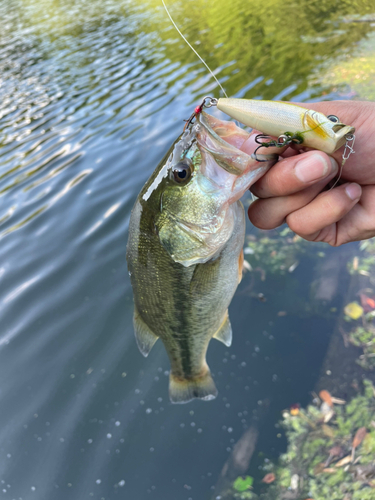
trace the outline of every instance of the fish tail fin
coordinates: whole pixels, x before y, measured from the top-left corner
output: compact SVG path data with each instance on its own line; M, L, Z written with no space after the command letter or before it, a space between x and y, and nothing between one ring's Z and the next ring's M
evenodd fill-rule
M212 378L210 370L207 368L205 374L199 377L184 379L176 376L171 373L170 375L169 394L171 402L177 404L186 403L195 398L199 398L207 401L216 398L218 392Z

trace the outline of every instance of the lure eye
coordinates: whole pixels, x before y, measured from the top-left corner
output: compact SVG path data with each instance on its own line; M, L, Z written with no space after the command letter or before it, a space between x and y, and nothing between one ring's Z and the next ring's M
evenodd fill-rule
M180 183L178 184L184 183L190 179L192 175L194 169L193 164L191 160L187 158L184 158L184 159L176 164L173 168L171 173L175 182Z
M335 123L339 123L339 121L340 121L338 117L334 115L330 115L327 117L331 122Z

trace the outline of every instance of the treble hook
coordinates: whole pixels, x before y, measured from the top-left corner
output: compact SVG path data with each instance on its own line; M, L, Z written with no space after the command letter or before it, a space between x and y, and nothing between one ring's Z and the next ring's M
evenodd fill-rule
M261 148L263 147L267 148L272 146L281 147L278 143L278 138L277 140L273 139L270 138L270 136L265 134L258 134L255 138L255 142L260 145L255 149L255 150L251 156L254 159L259 162L266 162L278 156L278 155L275 154L271 155L257 155L257 151ZM271 139L270 141L261 142L260 139Z
M258 134L255 138L255 142L261 145L257 147L251 157L260 162L266 162L276 155L256 155L258 150L263 147L267 148L271 146L281 148L290 145L291 143L300 144L303 142L303 138L298 134L294 134L294 135L289 132L285 132L276 139L272 139L267 142L261 142L260 139L270 139L270 136L265 134ZM260 159L261 156L266 159Z

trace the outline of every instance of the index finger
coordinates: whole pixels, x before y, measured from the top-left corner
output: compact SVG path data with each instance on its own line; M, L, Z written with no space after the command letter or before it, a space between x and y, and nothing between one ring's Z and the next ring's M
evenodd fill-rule
M265 198L279 196L286 196L305 189L315 183L326 179L327 183L335 176L338 171L338 165L336 161L324 153L317 151L312 151L303 154L284 159L274 165L268 173L260 179L251 187L251 191L258 197Z

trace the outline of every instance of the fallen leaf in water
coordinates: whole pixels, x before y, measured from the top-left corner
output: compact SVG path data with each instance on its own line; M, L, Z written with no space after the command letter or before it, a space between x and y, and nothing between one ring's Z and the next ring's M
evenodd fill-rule
M269 484L275 481L276 477L274 473L267 473L262 480L263 483Z
M250 476L246 476L244 477L239 477L234 481L233 485L236 490L240 492L244 492L247 490L251 489L254 479Z
M287 314L287 312L285 311L280 311L276 314L281 317L283 316L286 316Z
M324 468L325 468L325 464L323 463L318 463L314 468L314 475L317 475L322 473Z
M360 427L362 428L358 429L353 440L352 447L355 448L356 448L361 444L367 433L367 431L365 427Z
M299 413L300 409L300 405L299 403L295 403L290 406L290 414L293 416L297 416Z
M363 308L365 313L367 313L375 309L375 302L374 298L370 297L365 294L361 293L360 295L361 305Z
M321 404L320 411L323 416L323 419L324 423L328 423L332 418L335 414L334 410L330 407L328 403L324 402Z
M322 430L325 436L332 438L334 438L334 432L332 428L325 424L322 425Z
M288 272L291 273L296 269L299 264L299 261L294 262L288 269Z
M329 450L329 456L324 464L323 463L324 467L328 467L331 463L333 460L341 458L344 454L344 452L340 445L336 445Z
M333 417L335 414L336 413L332 410L331 412L326 414L324 417L324 423L328 423Z
M360 270L359 273L360 274L366 276L370 276L370 273L369 272L364 270Z
M341 446L335 445L337 446L332 447L329 451L330 456L334 457L339 456L341 456L343 454L343 450L342 450Z
M333 407L333 403L332 398L330 394L327 390L323 390L319 392L319 397L326 403L331 407Z
M336 398L332 396L332 402L335 404L342 405L346 404L346 401L342 399Z
M291 478L290 487L290 489L294 491L298 490L299 479L299 475L298 474L294 474Z
M352 319L356 320L360 318L363 315L364 311L362 307L356 302L352 302L348 304L347 304L344 309L345 314Z
M352 458L351 459L351 455L348 455L335 464L335 467L341 467L345 465L346 465L351 462Z
M250 271L252 271L252 268L250 264L247 260L244 260L243 263L243 272Z

